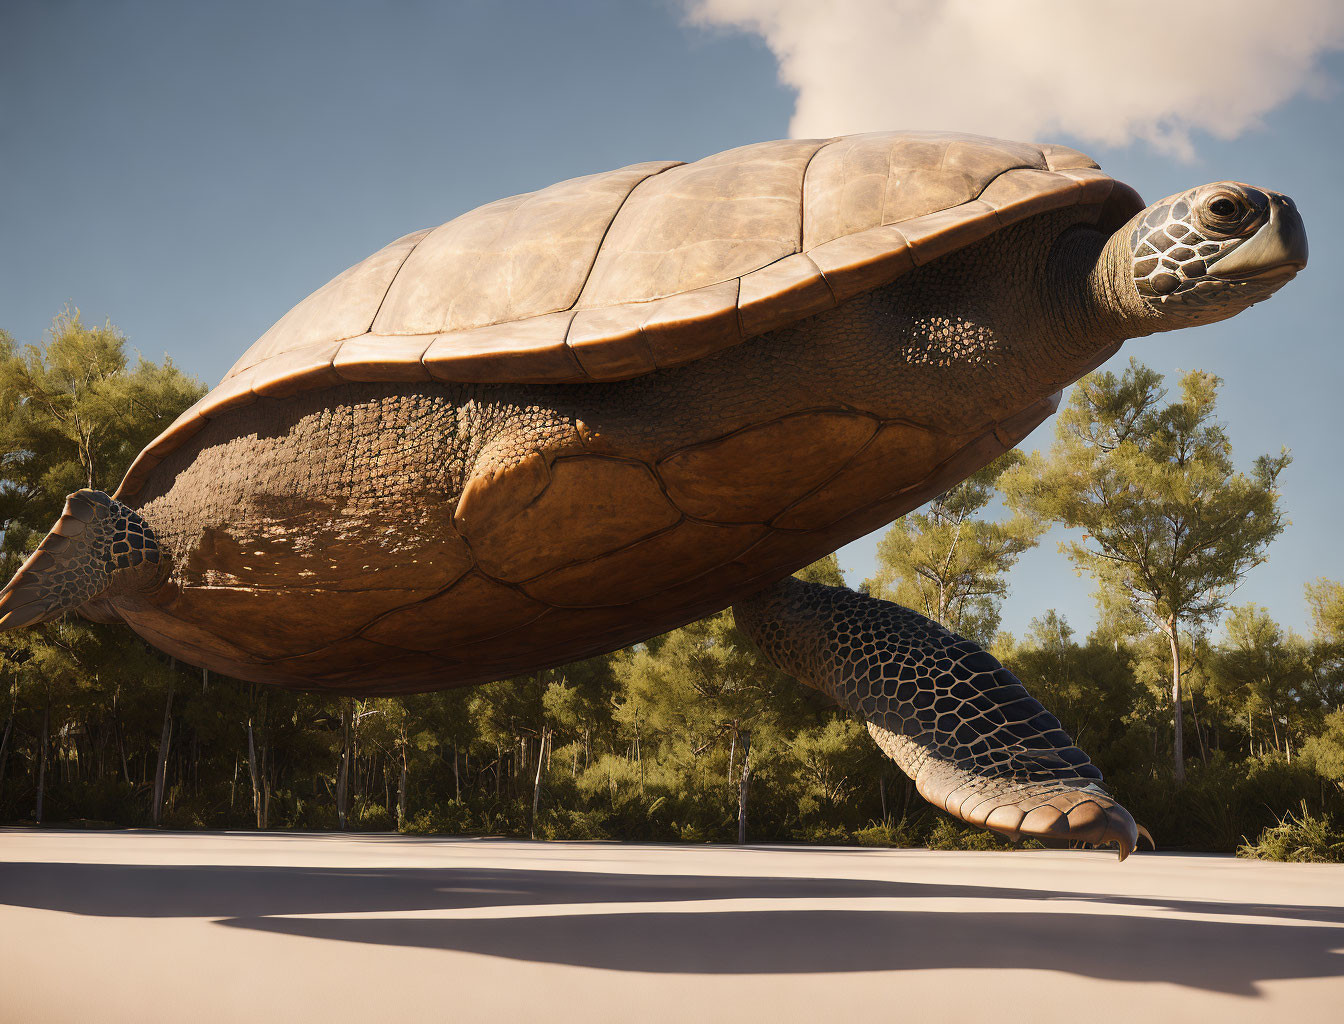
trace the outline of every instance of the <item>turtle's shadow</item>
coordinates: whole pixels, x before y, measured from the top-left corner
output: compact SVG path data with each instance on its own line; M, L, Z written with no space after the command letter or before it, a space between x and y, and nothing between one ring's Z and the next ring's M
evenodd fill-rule
M704 974L816 973L960 968L1053 970L1096 979L1166 983L1252 997L1263 980L1344 977L1344 928L1312 925L1290 926L1077 913L782 909L778 910L609 913L483 919L301 918L228 919L221 924L274 933L366 943L462 951L518 960L636 972Z
M723 974L811 973L950 968L1044 968L1100 979L1165 982L1249 996L1265 980L1344 976L1344 910L1340 907L1229 903L902 881L749 876L651 875L499 868L330 868L193 865L162 866L20 862L0 868L0 904L99 916L216 918L227 927L361 943L462 951L521 960L630 971ZM583 905L580 912L470 918L390 916L408 911ZM947 910L883 904L861 909L798 908L788 901L942 899ZM648 905L730 900L779 901L773 906L649 910ZM1208 918L1279 918L1281 923ZM969 902L998 900L992 910ZM626 913L620 904L640 904Z

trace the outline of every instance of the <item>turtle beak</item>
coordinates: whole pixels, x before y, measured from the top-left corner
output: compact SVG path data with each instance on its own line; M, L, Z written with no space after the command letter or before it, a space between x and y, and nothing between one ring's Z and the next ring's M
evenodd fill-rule
M1281 276L1286 280L1306 267L1308 256L1308 243L1304 224L1295 204L1285 195L1270 192L1270 217L1249 239L1209 266L1207 272L1221 279L1243 280L1264 275Z

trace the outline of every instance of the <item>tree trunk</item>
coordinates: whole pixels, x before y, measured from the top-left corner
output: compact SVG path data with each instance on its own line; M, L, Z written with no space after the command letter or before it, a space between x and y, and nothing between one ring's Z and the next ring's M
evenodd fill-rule
M7 763L9 741L16 712L17 694L17 684L11 687L11 707L2 740L0 740L0 794L3 794L3 786Z
M738 791L738 844L746 845L747 809L751 775L750 731L743 731L741 735L743 755L742 760L742 771Z
M407 782L408 768L405 753L403 752L398 790L397 809L397 826L400 832L404 827L406 814Z
M530 837L536 839L535 832L536 820L539 804L540 782L544 760L543 756L546 744L550 734L549 727L543 726L540 743L541 745L538 751L536 772L534 782L534 790L532 799L531 814Z
M635 738L635 755L637 763L639 775L639 788L641 799L644 795L644 772L642 764L642 754L641 749L638 716L638 712L636 707L633 718Z
M1197 711L1196 695L1192 691L1191 700L1191 707L1193 723L1196 731L1197 741L1199 745L1201 760L1206 766L1208 762L1207 747Z
M408 769L407 740L406 731L403 723L400 737L401 755L400 776L398 789L397 812L397 825L399 832L404 827L406 812Z
M40 755L38 781L36 795L35 819L38 825L42 823L44 810L44 795L48 753L48 741L51 695L48 688L43 713L40 740Z
M1173 746L1174 780L1179 786L1185 782L1185 772L1183 750L1183 715L1181 685L1181 661L1177 623L1174 617L1169 620L1169 636L1173 661L1172 688L1174 740Z
M347 828L347 804L349 785L351 745L351 713L349 701L341 698L342 748L337 778L336 793L338 828L343 831Z
M727 779L730 789L730 793L734 784L733 779L736 748L738 736L736 729L733 730L730 742L730 753L727 771Z
M347 788L349 801L347 808L347 819L349 807L358 807L361 794L361 790L358 757L358 733L360 721L359 700L351 700L348 740L349 755L347 775Z
M453 766L455 797L455 801L460 802L460 785L459 758L457 745L454 740L453 747Z
M193 736L192 747L193 755L192 778L193 794L199 796L200 737L198 729L193 729ZM202 668L202 696L207 692L209 681L209 669Z
M264 741L261 745L261 767L262 790L261 813L259 827L264 830L268 828L269 822L269 803L273 790L273 784L272 780L273 768L270 744ZM265 721L265 697L263 697L263 721Z
M119 686L114 690L112 702L113 727L115 734L124 777L129 787L133 784L129 771L128 761L125 749L124 738L124 729L120 720L118 704L119 698Z
M170 659L170 676L161 731L154 784L152 793L151 814L151 823L157 827L161 822L163 801L166 779L167 765L172 729L172 706L175 688L175 660Z
M253 719L250 714L247 723L248 752L249 770L253 799L255 825L260 830L263 826L260 767L257 763L257 758L253 724Z
M880 771L879 776L879 786L882 816L884 823L889 821L886 790L886 775L885 771Z

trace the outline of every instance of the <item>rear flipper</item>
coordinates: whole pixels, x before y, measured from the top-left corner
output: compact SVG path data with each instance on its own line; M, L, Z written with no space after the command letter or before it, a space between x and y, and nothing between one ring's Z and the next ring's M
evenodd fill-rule
M109 605L107 599L123 594L148 592L158 586L168 574L168 560L147 523L134 510L99 491L83 489L70 495L57 523L0 594L0 632L46 621L91 602L97 610ZM89 616L106 622L107 612Z
M912 778L923 798L965 821L1015 838L1033 836L1094 844L1117 843L1122 861L1135 847L1139 830L1131 816L1100 787L1101 774L1055 720L993 656L933 621L903 607L851 591L788 578L733 608L738 624L777 666L863 716L878 746Z

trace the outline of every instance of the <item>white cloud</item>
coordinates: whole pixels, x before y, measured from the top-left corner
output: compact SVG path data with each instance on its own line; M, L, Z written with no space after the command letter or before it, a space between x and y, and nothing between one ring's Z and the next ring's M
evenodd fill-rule
M790 134L805 138L893 128L938 128L1041 141L1064 133L1081 140L1115 145L1141 138L1162 150L1190 156L1192 130L1230 139L1255 126L1270 110L1296 94L1326 87L1316 62L1328 50L1344 48L1344 3L1339 0L868 0L685 0L692 24L738 29L760 35L778 58L780 79L798 92Z

